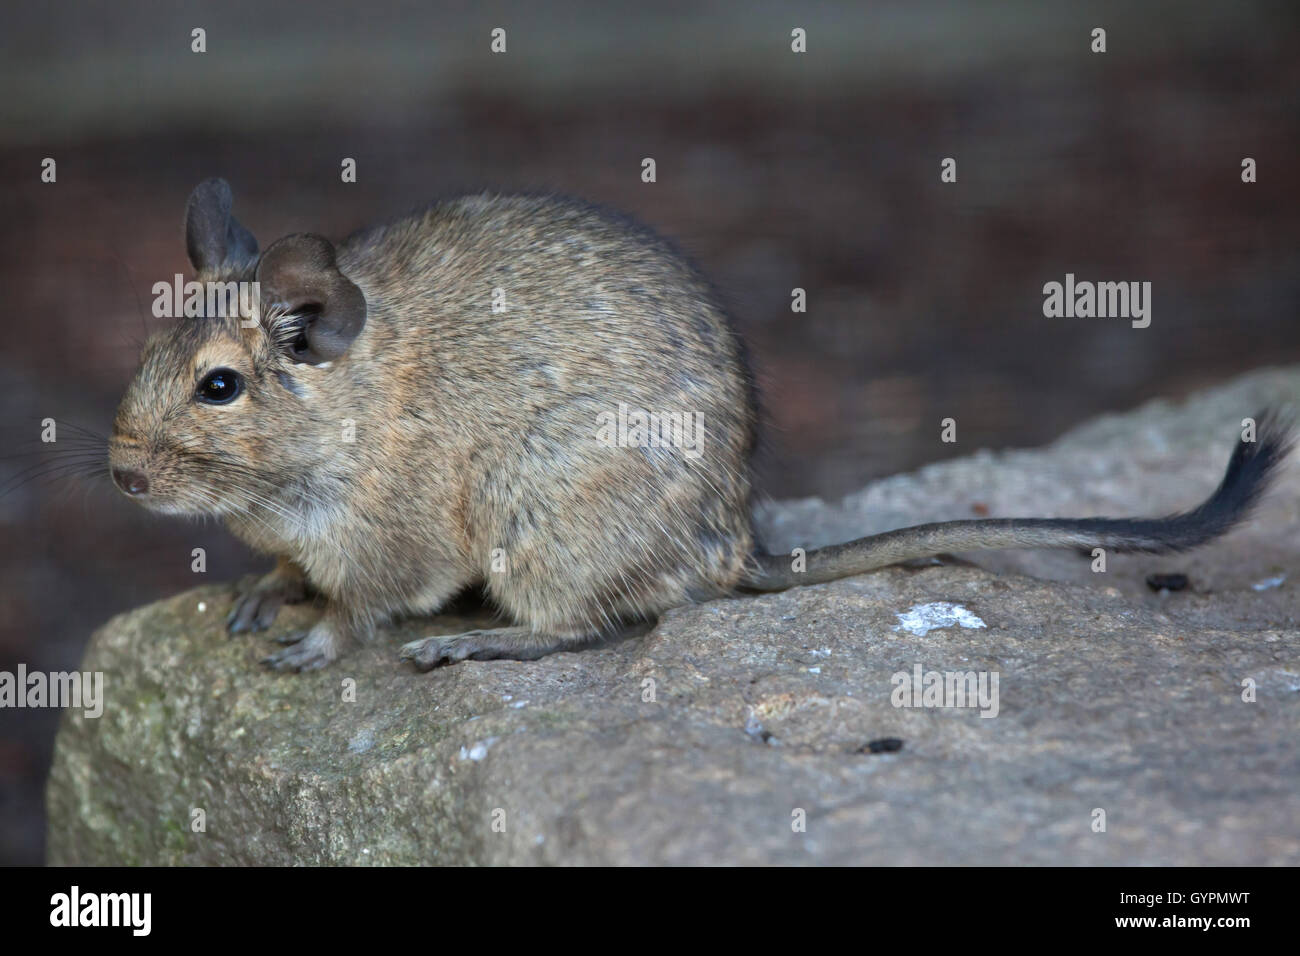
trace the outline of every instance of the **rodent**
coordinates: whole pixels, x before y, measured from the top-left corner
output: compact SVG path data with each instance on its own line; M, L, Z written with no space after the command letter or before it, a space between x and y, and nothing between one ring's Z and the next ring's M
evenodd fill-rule
M1157 519L981 519L916 526L811 551L804 571L756 546L750 507L756 404L742 345L708 283L664 239L631 221L576 200L547 196L482 194L445 201L335 243L316 235L287 235L260 253L255 239L233 216L230 186L215 178L196 187L187 204L186 245L198 282L257 281L261 293L246 315L181 319L151 339L114 419L109 468L122 493L160 512L216 515L245 543L278 559L276 568L237 598L228 622L231 632L270 627L280 606L315 590L326 598L322 618L263 662L277 671L317 669L394 615L432 615L464 588L480 584L513 626L411 642L400 653L421 669L470 658L532 658L577 647L689 601L821 582L939 553L1020 547L1162 552L1197 547L1243 520L1291 447L1290 430L1272 412L1260 415L1256 441L1237 444L1220 487L1194 511ZM705 437L695 458L677 448L597 440L598 421L621 408L659 413L696 412Z

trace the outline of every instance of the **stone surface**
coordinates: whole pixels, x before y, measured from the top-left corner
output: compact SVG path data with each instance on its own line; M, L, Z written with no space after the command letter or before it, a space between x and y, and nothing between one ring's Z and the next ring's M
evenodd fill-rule
M396 662L399 645L423 634L463 630L467 621L444 617L393 628L322 673L275 677L257 668L269 638L224 636L229 586L208 586L115 618L94 636L83 668L105 672L107 702L101 719L66 713L48 789L51 863L775 863L1294 864L1300 861L1300 568L1300 476L1293 464L1250 525L1190 556L1112 556L1103 575L1074 553L967 555L974 562L883 572L777 594L713 602L668 613L651 632L603 648L530 662L472 662L421 675ZM876 483L837 505L805 500L760 509L768 544L782 548L828 542L909 523L975 515L1165 513L1197 502L1217 483L1243 417L1272 402L1300 407L1300 368L1260 372L1178 405L1162 402L1090 423L1043 450L977 454ZM984 719L975 709L895 708L891 675L922 670L998 673L998 716ZM943 601L986 625L900 629L900 615ZM1186 572L1188 590L1155 595L1143 582L1150 572ZM313 609L288 609L272 634L310 620ZM206 832L190 831L194 807L206 811ZM1092 831L1098 808L1106 812L1106 832ZM1242 701L1245 680L1254 681L1256 701ZM355 703L342 700L348 682L355 681Z

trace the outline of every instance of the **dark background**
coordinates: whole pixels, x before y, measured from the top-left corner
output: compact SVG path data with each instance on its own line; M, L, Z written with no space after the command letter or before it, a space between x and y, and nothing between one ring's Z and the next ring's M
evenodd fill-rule
M1086 418L1160 396L1177 397L1251 368L1300 360L1297 169L1300 134L1300 49L1293 3L896 3L846 4L339 3L7 4L0 16L0 455L0 670L74 670L91 630L110 615L195 585L190 549L208 549L208 579L229 580L261 565L217 526L151 516L114 493L105 477L72 480L38 438L43 417L59 420L61 448L71 450L76 426L104 436L148 328L152 284L187 270L181 226L184 200L200 178L220 174L235 186L237 216L266 244L292 230L340 235L438 196L482 187L562 190L622 208L677 240L720 287L751 347L769 419L759 481L769 496L842 495L877 477L976 449L1039 445ZM43 843L42 793L58 712L0 710L0 862L40 862ZM1044 319L1041 286L1070 272L1082 279L1153 282L1153 323L1143 331L1120 319ZM939 421L958 418L960 442L939 442ZM358 159L358 183L340 183L342 157ZM1108 53L1090 53L1090 30L1107 28ZM940 160L957 158L958 183L940 183ZM207 54L190 53L190 29L207 29ZM507 29L507 54L489 53L489 32ZM58 160L57 184L39 182L43 157ZM1259 183L1241 183L1240 161L1257 159ZM790 52L790 30L807 29L808 53ZM658 183L641 183L640 160L657 159ZM808 313L790 312L794 286L808 290Z

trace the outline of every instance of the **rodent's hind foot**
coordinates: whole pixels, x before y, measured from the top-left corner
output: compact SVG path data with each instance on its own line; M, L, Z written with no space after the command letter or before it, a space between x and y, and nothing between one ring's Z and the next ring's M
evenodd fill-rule
M301 571L291 563L282 559L275 569L263 576L236 597L226 622L228 632L232 635L249 631L259 631L267 629L274 621L282 605L300 603L308 598L307 583Z
M487 660L500 659L533 660L564 650L574 650L596 639L594 634L559 635L535 632L522 626L495 629L475 630L453 635L438 635L424 638L404 644L399 653L400 660L410 660L419 671L428 671L436 667L466 660Z
M320 669L338 658L346 642L336 629L324 619L309 631L292 632L275 638L277 642L288 646L262 659L261 664L268 669L280 672L304 672Z

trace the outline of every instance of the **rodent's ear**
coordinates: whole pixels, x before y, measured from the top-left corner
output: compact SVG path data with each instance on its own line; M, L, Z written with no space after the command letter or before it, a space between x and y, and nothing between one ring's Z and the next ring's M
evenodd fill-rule
M367 303L361 290L338 269L333 245L321 236L303 234L288 236L272 244L263 255L255 276L260 285L264 316L289 316L298 320L290 325L291 334L275 333L275 338L283 343L289 356L300 363L317 364L341 357L364 327L367 315ZM272 317L267 324L278 325Z
M191 194L187 204L186 217L186 242L189 259L197 271L212 270L226 264L239 265L249 262L257 256L258 246L254 236L232 216L233 197L230 185L220 178L210 178L199 184Z

